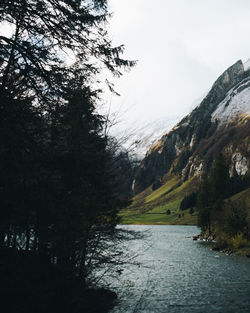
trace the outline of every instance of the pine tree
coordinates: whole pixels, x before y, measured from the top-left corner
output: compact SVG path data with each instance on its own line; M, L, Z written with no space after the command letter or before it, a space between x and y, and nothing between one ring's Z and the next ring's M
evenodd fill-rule
M224 158L222 154L219 154L216 158L213 164L210 177L209 179L211 186L211 193L212 201L214 204L215 209L220 209L221 202L230 194L230 183L229 172L228 167Z
M228 167L227 168L226 162L222 154L219 154L214 161L212 167L211 172L208 178L206 176L203 180L198 193L197 206L199 210L198 218L199 222L199 225L205 229L208 228L210 233L212 224L214 224L218 221L223 201L230 193L230 183Z

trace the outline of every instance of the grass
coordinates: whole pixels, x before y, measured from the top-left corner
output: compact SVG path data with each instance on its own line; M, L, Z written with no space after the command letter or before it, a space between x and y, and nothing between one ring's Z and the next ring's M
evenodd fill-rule
M188 211L184 212L184 216L179 217L179 216L178 212L175 212L169 215L165 214L155 213L133 213L127 214L127 212L119 214L122 218L122 224L137 225L196 225L197 223L197 216L196 214L190 215Z
M168 193L173 189L177 187L180 183L180 179L176 176L175 176L172 178L159 188L154 191L148 196L146 197L145 202L146 203L148 203L155 200Z
M173 212L177 212L181 201L181 199L178 199L174 200L167 202L164 204L163 205L154 207L150 212L153 213L166 213L168 209L169 210L173 213Z
M137 213L133 214L126 214L122 215L121 213L122 219L122 223L125 224L144 225L166 225L171 224L171 220L173 219L173 216L165 214L159 214L145 213L143 214Z
M185 211L183 216L180 218L176 218L172 223L172 224L177 225L197 225L197 213L195 213L192 215L189 214L189 212Z
M149 189L143 198L140 194L140 201L138 201L138 196L134 198L134 203L128 208L120 212L120 215L122 219L122 224L149 225L169 225L173 224L186 225L193 225L197 224L197 216L194 214L190 215L188 211L180 211L179 208L181 202L185 195L188 194L197 189L198 184L195 178L191 179L180 185L180 181L179 177L175 176L169 179L165 184L158 189L154 191L149 195ZM171 214L166 214L167 210L171 210Z

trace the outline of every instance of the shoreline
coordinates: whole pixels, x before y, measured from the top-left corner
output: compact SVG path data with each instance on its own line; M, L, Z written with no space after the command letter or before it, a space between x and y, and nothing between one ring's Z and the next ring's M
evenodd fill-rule
M228 256L241 256L245 257L250 258L250 246L241 247L237 248L234 248L230 246L226 246L215 240L215 236L213 235L209 235L206 233L204 234L200 233L200 234L192 236L192 239L195 241L200 241L205 242L211 245L211 250L219 252L224 254Z

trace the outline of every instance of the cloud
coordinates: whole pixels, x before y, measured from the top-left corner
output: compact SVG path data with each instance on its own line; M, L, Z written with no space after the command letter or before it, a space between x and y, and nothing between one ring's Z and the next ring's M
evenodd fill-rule
M250 32L250 0L157 0L153 1L137 0L111 0L110 5L114 15L110 27L110 31L116 44L124 43L126 47L125 57L139 60L138 66L116 83L117 87L122 96L118 98L113 98L114 107L122 105L134 108L128 117L132 122L137 119L149 122L162 116L172 116L186 113L193 101L209 89L218 76L228 67L239 59L247 60L250 56L250 41L248 40Z

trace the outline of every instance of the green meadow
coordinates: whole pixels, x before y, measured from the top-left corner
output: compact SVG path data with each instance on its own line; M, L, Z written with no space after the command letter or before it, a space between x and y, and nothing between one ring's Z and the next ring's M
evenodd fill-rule
M191 216L188 210L182 212L179 208L181 202L185 195L186 195L197 189L198 184L195 178L183 183L182 183L178 176L173 176L159 188L153 191L148 189L148 190L134 197L132 205L119 213L123 224L148 225L152 224L159 225L171 225L175 224L188 225L193 225L197 224L197 215L195 211Z

